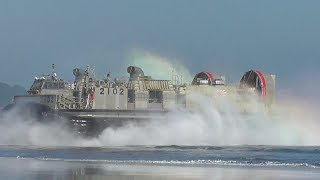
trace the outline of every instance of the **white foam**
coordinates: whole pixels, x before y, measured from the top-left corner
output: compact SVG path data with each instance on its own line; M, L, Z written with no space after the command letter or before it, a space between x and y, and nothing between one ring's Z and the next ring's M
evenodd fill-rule
M144 164L165 165L186 166L213 166L211 165L218 166L233 166L254 167L295 167L299 168L303 167L310 168L320 168L320 166L318 166L306 163L285 163L268 161L264 162L254 162L242 161L244 162L239 161L235 161L231 160L227 161L223 160L187 160L183 161L175 160L124 160L107 160L85 159L66 159L54 158L38 157L40 158L35 158L35 159L47 161L56 161L77 162L88 162L97 163L128 164ZM20 156L19 160L20 159L22 159ZM28 158L23 158L23 159L27 159Z

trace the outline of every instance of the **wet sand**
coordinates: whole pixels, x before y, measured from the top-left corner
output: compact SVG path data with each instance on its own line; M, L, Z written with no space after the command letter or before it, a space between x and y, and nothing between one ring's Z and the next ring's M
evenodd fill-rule
M290 169L286 168L250 167L215 166L206 166L202 167L196 166L166 166L147 164L114 164L90 162L76 162L54 161L27 159L5 158L0 158L0 179L29 180L33 179L37 180L48 179L83 179L98 180L102 179L121 180L137 179L141 180L148 179L174 180L183 179L189 179L193 180L200 179L279 179L320 179L320 170L316 169L310 169L294 168Z

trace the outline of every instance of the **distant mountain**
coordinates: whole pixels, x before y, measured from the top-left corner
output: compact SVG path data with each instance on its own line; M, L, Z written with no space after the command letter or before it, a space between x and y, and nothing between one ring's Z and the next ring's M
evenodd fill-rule
M22 87L17 85L11 86L5 83L0 82L0 107L2 107L12 102L13 96L18 95L23 95L27 93L25 88Z

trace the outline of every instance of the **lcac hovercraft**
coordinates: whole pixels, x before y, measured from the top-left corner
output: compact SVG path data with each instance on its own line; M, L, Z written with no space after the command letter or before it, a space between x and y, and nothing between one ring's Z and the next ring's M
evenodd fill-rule
M154 79L150 76L146 76L141 68L133 66L126 68L129 75L129 79L118 78L112 79L109 73L104 79L96 79L93 71L88 67L85 69L76 68L73 70L74 82L70 83L58 77L55 71L55 66L52 64L52 73L35 78L29 90L27 95L19 95L14 97L13 103L4 108L5 113L17 109L15 113L25 115L27 111L34 119L46 123L53 121L63 121L68 124L70 128L81 134L89 136L98 136L106 127L118 127L129 121L135 122L146 121L153 119L161 119L165 117L167 113L178 108L182 108L188 111L194 112L201 108L201 102L198 97L200 96L210 100L218 107L225 96L229 101L231 100L241 113L254 113L258 106L262 104L264 108L269 109L273 103L275 95L275 75L259 72L261 71L251 70L245 73L241 79L239 85L235 86L226 85L224 76L216 75L206 71L196 74L193 80L190 84L182 84L180 80L179 76L174 75L172 80L164 80ZM252 101L252 99L258 99L258 101Z

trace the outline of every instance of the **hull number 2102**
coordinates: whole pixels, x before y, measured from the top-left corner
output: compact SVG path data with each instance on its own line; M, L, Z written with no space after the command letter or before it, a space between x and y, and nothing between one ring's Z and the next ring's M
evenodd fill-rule
M124 89L122 88L117 89L119 88L100 88L100 94L103 95L105 94L110 95L124 95Z

